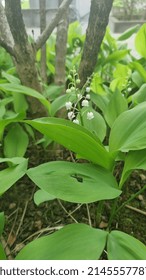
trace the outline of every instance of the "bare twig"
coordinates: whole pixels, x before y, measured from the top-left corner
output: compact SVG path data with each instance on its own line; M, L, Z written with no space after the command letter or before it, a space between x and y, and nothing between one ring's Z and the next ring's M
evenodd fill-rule
M129 205L126 205L125 207L134 211L141 214L146 216L146 212L136 208Z
M92 226L91 217L88 204L86 204L87 212L89 224L92 228Z
M52 32L59 22L61 20L62 16L70 4L71 4L72 0L64 0L58 9L54 17L51 21L47 26L43 32L38 38L36 41L36 50L40 49L45 43L51 34Z
M71 218L75 223L79 223L78 222L66 209L62 204L60 200L58 198L58 202L61 207L67 215L71 217Z
M28 202L30 201L26 201L25 205L21 219L18 227L16 233L16 237L17 237L23 222L26 212L28 206Z

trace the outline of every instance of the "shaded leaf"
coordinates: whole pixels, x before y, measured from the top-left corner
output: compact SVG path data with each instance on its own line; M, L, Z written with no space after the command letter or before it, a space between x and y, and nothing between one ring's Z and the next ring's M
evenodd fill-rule
M30 243L24 247L16 257L16 260L74 260L95 260L99 259L104 249L106 242L106 238L108 233L101 230L95 229L83 224L74 224L66 226L62 229L48 236L42 237Z
M56 197L52 195L47 192L42 190L37 190L39 191L35 192L34 197L34 201L36 205L38 205L42 203L47 201L54 200Z
M53 140L59 143L67 148L72 151L79 154L85 159L89 160L107 169L111 168L113 164L113 160L111 156L108 151L105 150L104 146L103 146L98 138L83 127L79 125L73 123L67 120L56 118L43 118L39 119L26 121L25 122L29 124L39 131Z
M56 161L43 164L37 167L29 169L26 173L29 177L38 187L47 192L55 197L66 201L78 203L90 203L96 201L108 199L112 199L120 195L122 193L118 189L117 183L115 179L111 173L102 168L95 166L91 164L84 164L59 161Z
M112 231L108 236L107 246L108 258L110 260L146 260L146 246L141 242L137 239L123 232L119 231Z
M28 160L24 158L3 158L5 159L0 159L0 163L4 162L8 162L10 164L14 166L12 166L7 168L1 171L0 172L0 183L1 181L0 190L0 195L1 195L5 192L14 184L22 177L25 175L27 168L27 166Z
M115 121L111 129L111 131L109 139L109 149L111 152L120 151L127 152L130 150L140 150L146 148L146 102L143 102L132 109L128 111L122 113Z

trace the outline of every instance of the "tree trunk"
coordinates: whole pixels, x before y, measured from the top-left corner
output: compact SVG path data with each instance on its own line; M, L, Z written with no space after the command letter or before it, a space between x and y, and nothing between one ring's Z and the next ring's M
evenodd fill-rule
M6 0L5 3L5 8L7 19L14 41L14 45L13 49L15 54L14 60L16 67L16 69L22 84L26 86L34 89L40 92L41 92L41 85L38 76L38 74L35 61L36 53L33 45L30 44L28 40L28 36L26 32L21 11L21 5L20 0L15 0L15 6L13 2L13 1ZM46 110L44 107L36 98L28 97L28 101L30 106L30 113L31 117L44 116L46 115Z
M56 52L55 71L55 83L58 85L65 85L65 77L66 73L65 70L65 66L67 47L67 36L69 21L68 15L69 9L67 9L62 18L62 19L58 25L57 29L56 48ZM61 5L62 0L60 2Z
M46 57L46 44L44 44L41 49L41 77L43 82L46 83L47 81L47 74ZM46 27L46 0L39 0L40 14L40 29L41 33L43 32Z
M62 5L59 7L57 12L49 25L45 29L44 31L39 37L34 44L29 43L27 34L25 28L21 11L21 0L15 0L11 1L9 0L5 0L5 12L1 3L0 6L0 45L3 47L13 56L17 71L19 77L23 85L30 87L42 93L42 87L39 78L35 60L36 58L36 51L42 47L60 20L63 14L72 1L73 0L63 0ZM46 111L44 107L37 99L30 97L28 100L30 104L30 111L32 117L40 117L46 115Z
M62 93L63 95L65 91L66 72L65 70L66 62L67 43L68 28L69 22L68 12L69 14L69 7L65 12L62 18L62 19L58 25L57 29L56 48L56 52L55 71L55 84L61 86L63 86ZM66 114L66 111L63 107L57 114L58 117L64 118ZM63 0L59 0L59 5L61 5L62 1Z
M81 82L80 86L82 87L86 82L88 77L90 77L93 72L97 62L97 58L100 47L105 34L107 25L109 20L109 16L112 6L113 0L91 0L91 4L89 20L87 29L86 34L86 38L84 46L83 52L79 69L79 75Z

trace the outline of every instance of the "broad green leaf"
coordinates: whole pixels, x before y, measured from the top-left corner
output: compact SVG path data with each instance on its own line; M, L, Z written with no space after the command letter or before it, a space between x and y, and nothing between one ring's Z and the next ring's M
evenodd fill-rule
M24 116L24 113L19 113L21 114L13 114L12 117L11 117L4 119L0 120L0 140L3 136L3 133L6 126L11 123L18 122L22 120L23 120Z
M106 109L107 105L109 101L109 99L107 95L103 95L92 93L90 94L92 102L104 113Z
M135 71L132 73L132 80L139 89L143 84L143 79L140 74L139 72Z
M111 131L109 139L109 148L110 152L115 152L120 151L127 152L130 150L140 150L146 148L146 102L143 102L134 108L122 113L115 121L111 129Z
M86 109L88 108L84 108L86 107L82 108L80 113L81 113L82 116L83 126L94 134L99 138L101 142L103 141L106 135L106 124L102 116L92 108L93 107ZM88 112L92 112L94 116L94 118L92 120L88 120L87 118L87 114ZM79 115L80 117L80 114Z
M0 244L0 260L6 260L6 255L3 248L1 242Z
M116 90L113 94L110 101L109 102L107 106L105 111L104 116L109 126L111 127L116 119L120 114L128 109L128 105L126 100L125 98L120 91Z
M34 197L34 201L36 205L38 205L42 203L47 201L54 200L56 197L52 195L47 192L42 190L37 190L39 191L35 192Z
M20 80L16 77L13 75L11 75L4 71L2 71L2 77L3 77L8 81L11 83L18 84L20 84Z
M140 65L140 63L136 61L137 62L134 62L130 63L131 68L137 71L140 75L144 83L146 83L146 71L144 67L143 67L141 63Z
M0 237L2 235L4 227L5 221L4 213L2 212L0 212Z
M48 109L49 112L50 108L50 104L48 100L41 94L35 90L18 84L6 83L8 84L0 84L0 88L1 90L11 92L13 94L17 93L22 94L36 98Z
M128 65L124 65L119 63L116 65L116 68L113 74L114 78L118 78L123 77L128 79L131 75L131 71L132 72Z
M13 96L14 100L13 99L14 109L16 113L26 112L26 111L28 108L28 104L24 95L17 93L16 92Z
M117 231L112 231L108 236L107 247L108 259L111 260L146 260L146 246L141 242L137 239L123 232Z
M106 94L102 86L103 81L102 80L101 76L97 73L95 73L93 77L91 82L91 86L89 87L91 87L91 91L92 91L97 94L103 95L107 95ZM99 90L100 88L100 92Z
M119 41L121 41L129 39L129 38L139 30L140 26L138 23L136 26L135 24L135 26L128 29L116 39Z
M106 244L107 232L97 229L92 228L87 225L83 224L72 224L66 226L62 229L48 236L42 237L38 239L33 241L27 245L20 251L16 257L16 260L95 260L99 259L103 251Z
M111 169L113 164L113 159L112 159L110 154L105 149L97 137L88 131L88 130L81 126L73 123L67 120L56 118L43 118L39 119L26 121L25 122L29 124L36 129L53 140L64 146L68 149L72 151L81 155L82 157L107 169Z
M146 149L142 150L136 151L131 151L126 155L125 160L124 169L123 169L121 178L120 183L120 188L123 185L126 180L133 170L138 169L142 169L146 170Z
M17 123L11 127L6 136L4 139L4 153L5 157L23 157L27 149L29 141L28 135L27 134L21 126Z
M141 28L139 30L135 38L135 46L137 51L142 57L146 58L146 23L144 24L143 24Z
M146 101L146 84L143 84L139 90L129 98L130 101L131 99L133 103L136 102L137 103L141 103L145 101Z
M25 175L27 168L27 166L28 160L24 158L15 158L9 159L11 158L7 158L3 159L0 159L1 164L3 162L13 163L13 166L7 168L1 171L0 172L0 183L1 181L0 190L0 195L1 195L5 192L14 184L22 177Z
M66 162L61 162L57 161L43 164L37 167L29 169L27 172L27 174L32 181L40 188L45 191L57 198L67 201L77 203L89 203L101 200L112 199L120 195L122 193L118 189L117 183L115 179L111 173L102 168L95 166L91 164L85 164Z
M50 114L51 116L55 116L56 112L62 108L65 107L65 104L68 100L72 102L76 100L76 95L73 93L69 94L67 94L60 96L53 101L51 105Z
M108 56L105 60L104 65L108 64L106 63L111 63L111 64L119 61L123 59L129 52L128 50L118 50Z

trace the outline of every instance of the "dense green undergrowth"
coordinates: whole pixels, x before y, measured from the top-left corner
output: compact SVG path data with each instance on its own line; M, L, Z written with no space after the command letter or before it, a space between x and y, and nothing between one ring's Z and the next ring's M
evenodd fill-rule
M77 72L84 38L77 23L73 23L70 27L67 58L66 66L67 76L67 86L65 94L60 96L60 87L53 85L47 86L43 95L32 89L22 86L15 73L15 69L8 69L4 67L8 62L2 63L2 68L0 84L0 133L2 148L0 163L4 163L8 166L0 171L0 195L2 195L20 179L26 174L40 189L34 195L35 204L56 199L60 199L68 202L85 204L98 202L98 219L102 213L102 206L105 200L113 201L107 228L103 230L83 224L71 224L52 234L33 241L26 245L16 256L16 260L25 259L71 259L88 259L99 259L104 252L109 260L119 260L123 259L146 260L146 246L135 238L123 232L112 228L112 223L118 208L118 200L122 194L123 187L133 170L146 170L146 50L146 24L141 27L137 26L127 31L116 40L111 35L108 28L101 48L97 65L94 73L87 81L83 88L79 89L80 79ZM28 169L28 160L25 156L30 139L38 144L35 138L35 131L41 132L42 137L38 142L45 147L54 141L65 147L76 155L75 162L61 161L50 162ZM48 113L48 117L29 120L27 115L28 105L26 96L35 97L44 105ZM48 74L54 75L54 41L49 41L47 46L51 55L47 60ZM135 58L124 41L135 33L136 31L135 46L139 58ZM119 162L124 163L118 182L114 172ZM57 112L62 108L66 109L66 119L56 117ZM5 219L3 211L0 215L0 235L3 231ZM6 259L4 248L0 244L0 259ZM143 186L138 193L145 191L146 186ZM83 159L84 163L77 163L77 159Z

